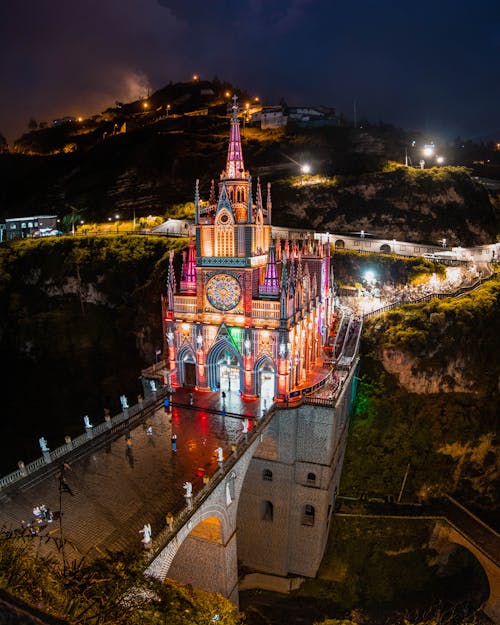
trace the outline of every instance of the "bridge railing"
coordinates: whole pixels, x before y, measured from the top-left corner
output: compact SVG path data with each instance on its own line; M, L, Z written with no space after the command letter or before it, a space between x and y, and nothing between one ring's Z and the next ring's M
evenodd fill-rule
M452 497L445 493L443 500L426 503L404 503L384 501L384 497L369 498L365 500L353 497L338 496L336 503L340 505L334 514L352 516L386 518L405 518L440 521L447 524L461 536L467 542L489 560L500 566L500 535L493 529Z
M169 511L173 518L170 527L166 525L157 529L157 533L147 557L148 561L152 562L190 519L203 503L228 475L240 459L262 433L276 413L283 406L273 403L262 417L256 420L256 426L249 432L241 437L237 442L232 444L230 454L211 476L204 480L199 490L190 497L189 502L183 508ZM302 398L294 403L293 408L305 402L305 398Z
M475 282L470 285L465 285L451 292L443 292L429 294L413 300L404 302L398 301L368 312L363 314L363 319L367 319L374 316L381 314L398 307L410 304L415 304L429 301L436 298L438 299L449 298L458 298L464 296L480 287L484 283L496 275L496 271L492 271L489 275L478 278Z
M231 446L231 453L224 462L211 476L206 476L198 491L194 493L189 504L180 509L169 511L172 516L172 523L156 529L157 534L153 541L153 545L148 554L147 558L150 563L157 557L170 541L174 539L183 526L190 520L200 506L230 473L236 464L263 432L278 410L295 409L303 405L313 405L331 408L335 407L337 399L344 389L344 383L348 376L339 383L332 398L322 398L304 394L289 403L273 403L261 418L255 417L255 426L250 432L242 435L238 441ZM341 437L347 432L348 420L345 421ZM357 359L353 364L357 367Z
M54 462L77 455L81 455L89 446L99 445L110 437L115 438L126 427L130 426L144 418L144 414L148 411L171 390L165 386L156 391L149 397L126 409L112 417L107 417L104 422L90 428L84 433L68 441L53 450L46 452L40 457L26 464L20 462L20 468L0 478L0 492L4 489L21 480L45 471L50 472L54 470Z

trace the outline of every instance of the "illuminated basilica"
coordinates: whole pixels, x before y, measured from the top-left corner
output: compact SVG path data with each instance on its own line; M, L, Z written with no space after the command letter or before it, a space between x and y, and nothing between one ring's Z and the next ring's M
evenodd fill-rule
M244 398L264 397L284 400L304 385L313 368L321 363L333 312L332 271L330 252L319 241L307 240L297 242L271 239L272 202L269 183L265 199L257 179L254 197L252 178L244 166L237 105L234 97L226 165L216 186L212 180L208 203L200 201L198 180L195 191L195 222L193 236L183 257L180 281L176 277L171 253L165 295L162 299L164 350L168 363L170 385L230 393L237 392Z

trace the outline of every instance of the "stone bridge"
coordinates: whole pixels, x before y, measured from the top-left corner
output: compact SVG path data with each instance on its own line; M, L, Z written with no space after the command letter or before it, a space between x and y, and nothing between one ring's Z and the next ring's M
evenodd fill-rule
M232 454L226 462L221 464L219 470L212 478L210 484L193 498L186 498L186 509L175 518L171 531L167 528L154 540L153 551L153 558L146 571L147 574L164 580L167 576L205 590L219 593L238 604L238 577L236 532L238 505L245 476L254 452L263 439L264 433L260 427L258 432L254 432L249 441L244 442L241 450ZM274 417L276 410L271 410L265 421L268 422Z
M218 592L238 604L238 561L276 575L315 575L322 559L339 482L348 430L351 403L355 393L356 365L345 376L336 398L304 397L290 405L273 406L259 422L258 426L233 446L232 453L200 491L191 498L186 498L186 506L154 540L146 573L162 580L169 577L212 592Z
M353 498L344 497L340 498L336 514L340 516L355 516L369 518L405 518L436 521L428 545L439 554L444 565L457 544L462 546L474 556L485 572L489 587L489 596L481 607L482 611L496 624L500 624L500 535L452 497L446 494L444 499L426 504L402 504L370 500L362 502Z
M178 388L167 410L164 405L163 388L123 414L94 427L78 441L71 441L4 478L0 488L0 525L16 528L27 522L37 531L33 539L38 549L69 561L90 560L108 550L124 549L139 545L144 524L152 524L152 547L146 551L147 573L163 579L168 576L206 590L219 592L237 604L238 562L275 575L314 576L322 558L339 481L347 437L350 409L355 393L357 361L355 357L348 368L335 372L327 366L309 380L310 385L291 400L266 407L264 400L242 400L238 393L229 393L223 404L219 393L194 392L193 406L188 400L189 392ZM56 513L53 523L39 523L30 518L32 507L42 504ZM71 492L61 491L60 473L64 462L70 467L64 475ZM66 553L55 550L52 538L66 540ZM192 498L183 497L183 482L193 482ZM178 436L176 453L171 448L171 435L175 431ZM224 458L219 463L213 452L220 447ZM248 432L242 427L248 419Z
M435 524L431 542L431 546L446 557L450 554L449 544L462 546L475 556L482 567L487 577L489 586L489 596L482 607L483 612L495 623L500 623L500 535L484 523L480 519L451 497L447 495L447 499L443 506L443 513L446 519Z

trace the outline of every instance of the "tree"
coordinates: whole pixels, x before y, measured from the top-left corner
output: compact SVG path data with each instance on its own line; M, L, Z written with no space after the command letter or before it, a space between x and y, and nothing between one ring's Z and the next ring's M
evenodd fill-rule
M0 153L7 152L8 150L8 144L6 139L0 132Z

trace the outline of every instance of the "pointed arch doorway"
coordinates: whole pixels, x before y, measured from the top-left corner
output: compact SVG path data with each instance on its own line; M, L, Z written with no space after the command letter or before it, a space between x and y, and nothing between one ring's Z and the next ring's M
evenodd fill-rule
M258 395L262 398L272 400L276 395L276 373L274 365L271 360L267 358L264 358L258 362L256 368L258 390L257 388Z
M232 344L228 341L224 340L216 344L210 351L207 358L209 381L209 385L212 390L219 390L226 393L240 393L241 389L242 364L241 357Z
M192 387L196 386L196 360L194 355L191 350L187 350L181 355L180 362L181 378L183 381L183 385L188 387Z
M223 357L219 361L219 389L227 393L232 392L240 392L240 367L237 358L228 349L223 353Z

